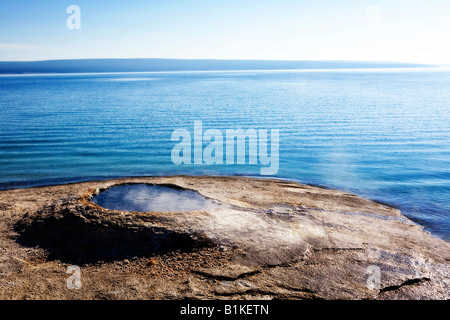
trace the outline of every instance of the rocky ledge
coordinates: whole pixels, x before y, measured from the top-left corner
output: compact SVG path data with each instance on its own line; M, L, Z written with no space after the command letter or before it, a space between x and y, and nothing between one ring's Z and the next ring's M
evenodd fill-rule
M328 299L450 299L450 244L431 235L402 215L397 209L347 193L281 180L238 177L202 177L175 176L120 179L35 188L0 191L0 299ZM132 212L107 210L90 202L92 196L111 186L130 183L157 184L192 190L216 201L218 205L207 210L184 212ZM68 289L66 268L73 265L80 267L80 289Z

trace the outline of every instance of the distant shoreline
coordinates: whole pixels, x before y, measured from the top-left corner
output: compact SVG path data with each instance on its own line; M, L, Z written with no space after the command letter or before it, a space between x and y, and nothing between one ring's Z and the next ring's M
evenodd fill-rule
M339 61L317 60L225 60L203 59L165 59L151 58L149 59L95 59L26 61L0 61L0 74L43 74L92 73L142 72L183 72L206 71L225 71L290 70L326 70L349 69L414 68L432 68L441 67L437 65L394 62L372 61Z
M60 76L83 75L89 76L90 75L119 75L134 74L138 75L155 74L185 74L200 73L198 74L207 73L223 73L246 72L287 72L298 73L305 72L303 73L326 72L389 72L412 72L435 71L450 71L450 67L441 67L438 66L434 67L415 67L393 68L351 68L353 69L346 68L324 69L271 69L249 70L245 69L227 70L208 70L200 71L202 70L182 71L139 71L125 72L127 71L119 72L86 72L64 73L0 73L0 77L4 77L37 76L35 77L44 76Z

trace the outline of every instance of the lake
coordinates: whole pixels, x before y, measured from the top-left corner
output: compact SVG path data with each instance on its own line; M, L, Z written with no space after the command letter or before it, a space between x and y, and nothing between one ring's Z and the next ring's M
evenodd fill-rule
M356 69L350 70L182 72L42 75L0 76L0 189L19 188L130 176L189 174L196 175L260 175L260 165L240 164L185 164L175 165L171 158L171 151L177 143L171 140L173 130L184 128L193 133L194 121L201 120L204 130L211 129L279 129L279 169L275 177L344 190L392 205L436 236L450 241L450 71L446 69Z

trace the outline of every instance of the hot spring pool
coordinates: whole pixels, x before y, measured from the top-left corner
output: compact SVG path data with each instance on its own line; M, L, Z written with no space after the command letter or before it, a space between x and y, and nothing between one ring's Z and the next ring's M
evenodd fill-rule
M166 212L204 210L213 208L219 205L217 202L203 196L196 191L181 189L174 187L161 185L139 184L129 184L116 186L109 188L95 196L90 201L106 209L124 211L144 212L161 211Z

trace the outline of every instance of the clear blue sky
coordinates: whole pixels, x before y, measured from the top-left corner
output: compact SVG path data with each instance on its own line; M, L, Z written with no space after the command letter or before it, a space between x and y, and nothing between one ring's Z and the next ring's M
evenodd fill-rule
M370 0L332 0L310 1L288 0L166 0L127 0L49 0L15 0L0 2L0 60L31 60L85 58L184 58L314 60L378 60L450 64L450 0ZM81 30L70 30L66 27L67 7L73 4L81 8Z

